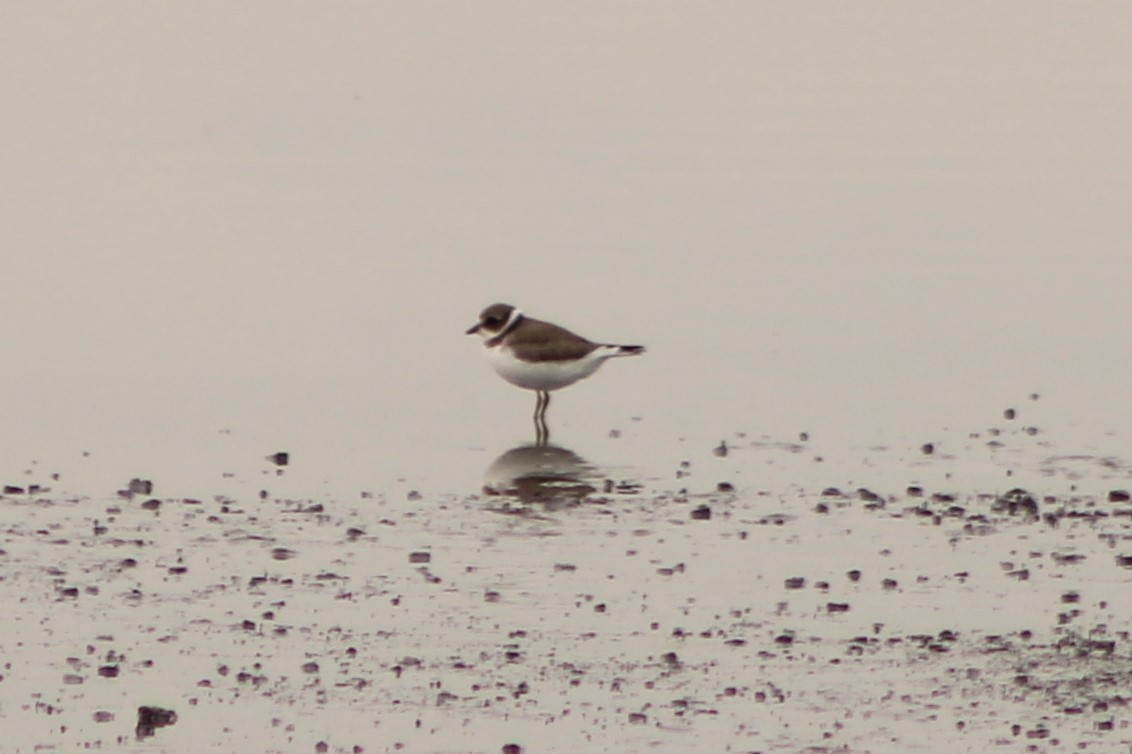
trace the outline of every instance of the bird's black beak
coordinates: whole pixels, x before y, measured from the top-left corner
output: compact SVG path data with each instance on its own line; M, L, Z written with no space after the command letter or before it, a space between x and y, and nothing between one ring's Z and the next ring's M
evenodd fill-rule
M471 334L475 334L479 331L480 327L480 323L478 323L467 330L466 329L466 334L470 335Z

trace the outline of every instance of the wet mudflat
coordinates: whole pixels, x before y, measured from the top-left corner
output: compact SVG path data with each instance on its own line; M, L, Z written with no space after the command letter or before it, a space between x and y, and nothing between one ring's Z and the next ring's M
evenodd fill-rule
M246 494L162 497L160 480L133 479L105 495L60 493L66 478L40 487L10 485L0 500L0 594L7 609L0 631L0 707L7 721L4 750L441 752L702 750L748 752L1120 751L1132 741L1128 706L1132 693L1131 606L1125 597L1132 575L1130 476L1125 460L1073 452L1038 430L1004 423L1005 429L950 436L916 445L824 455L818 439L731 437L715 447L687 448L686 460L653 477L628 468L606 469L563 447L518 447L485 461L485 488L472 494L421 493L407 482L391 492L288 498L287 472L276 457L247 464L247 477L270 484ZM630 431L608 443L633 443Z

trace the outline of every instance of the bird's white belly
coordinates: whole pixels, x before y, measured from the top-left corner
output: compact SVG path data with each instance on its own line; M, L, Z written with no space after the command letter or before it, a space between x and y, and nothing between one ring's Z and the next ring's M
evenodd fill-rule
M559 361L527 362L517 359L509 349L499 346L485 348L487 359L495 371L504 379L512 384L525 389L547 391L560 389L588 376L598 369L607 356L596 350L581 359L574 361Z

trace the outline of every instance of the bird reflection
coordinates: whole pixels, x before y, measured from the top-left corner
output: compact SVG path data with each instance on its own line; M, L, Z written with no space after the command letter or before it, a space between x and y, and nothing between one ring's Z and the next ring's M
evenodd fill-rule
M597 476L597 470L574 452L565 448L542 443L517 446L503 453L485 470L483 491L486 495L512 498L524 504L538 504L551 508L561 508L579 504L586 496L597 490L593 483Z

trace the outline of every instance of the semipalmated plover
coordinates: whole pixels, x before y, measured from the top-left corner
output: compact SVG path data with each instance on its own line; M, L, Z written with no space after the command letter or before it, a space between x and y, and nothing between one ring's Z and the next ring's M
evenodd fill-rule
M645 351L644 346L600 344L590 341L554 324L527 317L512 305L495 304L483 310L476 325L467 330L467 334L479 334L484 340L485 353L493 369L508 382L522 388L536 391L538 395L535 413L536 424L543 420L550 401L549 392L568 386L591 375L609 358L639 354Z

